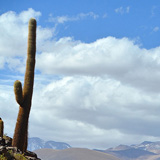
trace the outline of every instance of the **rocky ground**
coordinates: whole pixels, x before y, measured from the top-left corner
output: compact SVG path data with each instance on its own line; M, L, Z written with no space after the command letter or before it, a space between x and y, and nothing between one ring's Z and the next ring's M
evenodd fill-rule
M6 136L3 137L5 138L1 138L0 136L0 159L3 160L40 160L34 152L27 151L24 153L21 152L17 147L13 147L11 146L12 142L12 139L10 137Z

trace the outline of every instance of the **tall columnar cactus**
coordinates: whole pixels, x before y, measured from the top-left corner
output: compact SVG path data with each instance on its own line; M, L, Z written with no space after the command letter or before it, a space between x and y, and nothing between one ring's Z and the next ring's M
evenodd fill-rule
M19 106L19 111L16 124L15 130L12 143L12 146L14 146L21 150L23 152L25 152L27 148L28 136L28 122L31 106L33 89L34 79L35 58L36 48L36 20L32 18L31 18L29 22L28 32L29 30L28 37L28 46L27 53L26 70L25 74L24 83L23 89L22 90L22 85L20 81L19 80L15 81L14 86L14 91L16 100L20 107Z
M0 137L3 138L3 136L4 124L1 118L0 119Z

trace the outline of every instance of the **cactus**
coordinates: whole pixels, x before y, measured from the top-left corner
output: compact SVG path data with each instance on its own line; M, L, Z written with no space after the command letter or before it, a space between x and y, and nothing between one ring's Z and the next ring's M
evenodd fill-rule
M4 124L1 118L0 119L0 137L3 138L3 136Z
M16 80L14 84L14 88L15 98L20 107L19 106L19 111L16 124L15 130L12 143L12 146L16 147L22 151L23 152L25 152L27 148L28 136L28 123L30 111L31 107L33 90L34 80L34 73L35 63L36 43L36 20L33 18L32 17L29 21L29 25L28 30L29 31L28 36L28 46L27 53L26 70L25 74L24 83L23 89L22 90L22 85L20 81L18 80Z

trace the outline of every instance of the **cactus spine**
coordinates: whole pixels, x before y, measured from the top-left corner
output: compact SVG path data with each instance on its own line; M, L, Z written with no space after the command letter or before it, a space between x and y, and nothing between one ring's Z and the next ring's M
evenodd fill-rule
M1 118L0 119L0 137L3 138L3 136L4 124Z
M27 148L28 136L28 122L30 110L31 109L32 97L34 81L34 73L35 63L36 43L36 20L33 18L31 18L29 22L28 32L29 30L28 37L28 46L27 53L26 70L25 74L24 83L23 89L22 90L22 85L20 81L16 80L14 84L14 91L16 100L20 107L19 106L19 111L16 124L15 130L12 143L12 146L16 147L22 151L23 152L25 152Z

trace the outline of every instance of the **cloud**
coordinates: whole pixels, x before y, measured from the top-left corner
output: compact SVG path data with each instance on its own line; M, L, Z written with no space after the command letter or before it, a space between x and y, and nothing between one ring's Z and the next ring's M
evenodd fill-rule
M159 116L160 112L159 104L160 104L159 84L160 80L160 47L149 49L142 48L132 40L127 38L106 37L91 43L84 43L80 41L76 41L70 37L63 37L57 40L52 38L55 33L55 28L44 28L38 24L37 29L37 47L35 81L33 97L33 101L30 118L29 133L30 136L37 136L48 140L63 141L70 143L73 147L108 148L120 144L124 144L137 143L146 140L158 140L160 129L157 127L160 122ZM28 21L22 18L24 14L25 17L36 16L40 18L41 13L30 9L19 14L12 12L3 13L0 17L0 33L1 37L0 44L0 67L1 71L0 86L0 106L1 116L5 123L5 132L12 136L16 120L18 109L18 104L14 101L13 84L16 79L20 79L23 84L23 76L26 58L27 25Z
M153 28L153 32L155 32L159 31L159 27L157 26Z
M130 6L126 7L126 13L129 13L130 11L130 7L128 7Z
M17 55L17 56L21 55L26 48L27 34L27 30L28 20L32 17L38 18L40 16L40 12L36 12L32 9L28 9L28 11L25 11L21 12L18 16L15 12L11 11L8 12L1 15L0 16L0 32L1 36L0 43L0 55L7 56L13 56ZM17 49L18 47L18 51ZM10 47L7 47L8 46Z
M38 55L37 60L38 61L37 68L45 74L63 75L65 77L60 80L49 83L43 94L50 98L45 101L48 102L48 110L45 116L49 115L48 111L54 113L54 117L59 116L56 118L62 120L61 124L62 128L57 124L54 130L65 128L62 124L67 120L68 125L72 127L68 129L67 141L74 145L77 145L71 140L74 137L72 129L82 134L81 139L76 141L80 146L82 139L84 139L83 143L87 143L89 148L99 143L101 147L105 147L108 142L113 145L113 144L124 143L124 137L136 140L155 139L158 137L159 129L156 127L159 122L159 93L159 66L160 62L159 47L148 50L140 47L131 40L127 38L118 39L113 37L107 37L88 44L69 38L63 38L53 43L54 45L53 52L44 52ZM106 138L106 142L104 137L109 134L109 133L115 135L116 142L110 142L110 138ZM91 133L92 130L92 135L95 139L95 144L88 141L88 138ZM81 132L75 128L81 123ZM51 118L49 121L57 121L51 117ZM102 139L98 137L103 137Z
M12 132L13 133L16 120L17 113L18 107L17 105L16 107L16 104L14 100L13 88L6 83L8 81L6 80L2 80L1 78L0 83L0 92L1 90L0 97L0 116L4 121L4 133L6 133L11 136L12 136Z
M159 123L159 106L160 100L159 94L148 93L127 85L121 83L114 79L95 77L80 76L68 77L68 76L58 80L54 80L47 85L36 86L33 101L33 105L30 122L30 133L35 136L38 132L37 127L44 131L44 135L48 134L49 138L55 137L56 140L63 140L75 146L98 147L106 148L110 146L117 145L121 143L135 143L134 140L138 141L145 140L146 137L154 138L158 137L159 129L157 126ZM133 140L132 142L124 139L125 136ZM88 140L91 135L93 137L92 141ZM43 117L43 121L39 118L39 117ZM114 135L114 140L110 137ZM49 122L56 122L54 124Z
M3 69L4 67L5 60L3 56L0 56L0 69Z
M52 13L49 18L49 22L53 22L57 24L62 24L66 22L76 21L86 19L84 18L90 17L94 19L97 19L99 16L96 14L92 12L88 12L90 13L81 13L75 16L70 16L72 17L68 16L61 16L53 17Z
M103 16L103 18L108 18L106 17L108 16L106 12Z
M155 17L156 15L156 14L158 7L154 5L153 7L152 5L151 12L151 17Z
M75 41L70 38L62 38L54 43L53 51L43 52L37 56L37 67L41 72L45 74L70 75L75 75L98 76L108 76L118 80L129 85L140 88L143 90L156 91L160 90L158 83L160 79L159 74L160 61L160 57L159 52L160 48L158 47L154 49L148 50L141 48L132 41L127 38L117 39L113 37L109 37L101 39L89 44L83 43L79 41ZM149 75L152 71L152 77Z
M27 46L28 26L28 22L31 17L35 17L38 21L38 19L41 15L41 13L37 12L30 8L26 11L21 12L20 14L16 14L15 12L11 11L5 13L1 15L0 16L0 36L1 34L0 43L0 56L1 58L0 69L4 67L5 64L11 69L13 70L18 67L19 68L18 70L23 72L24 70L24 57L26 56ZM51 29L45 28L43 28L39 26L37 28L37 39L38 37L37 44L37 50L38 52L40 47L42 51L43 46L43 42L46 41L51 38L54 34L55 28L49 28Z
M30 8L26 11L22 11L19 15L20 22L21 21L23 21L23 23L28 23L28 20L32 17L37 19L38 21L38 19L41 15L41 12L37 11L39 12L37 12L31 8Z
M121 14L121 15L127 13L131 12L130 11L130 7L129 6L125 8L124 7L120 7L115 9L115 12Z

